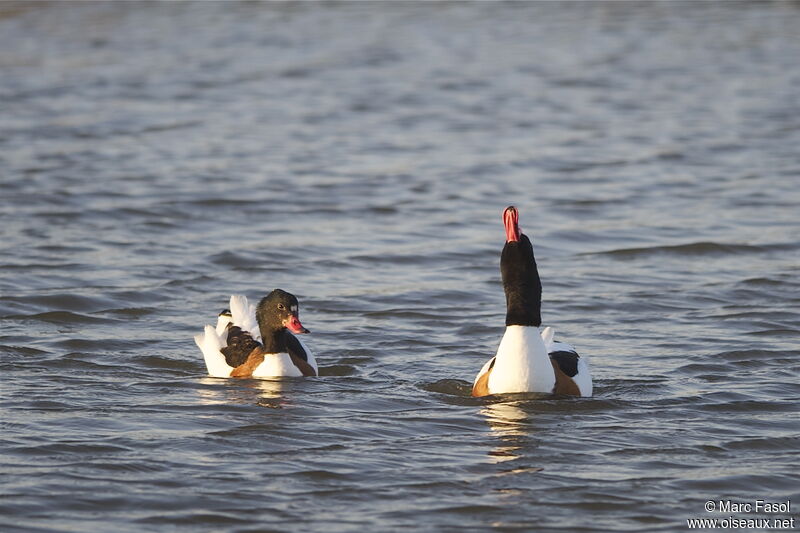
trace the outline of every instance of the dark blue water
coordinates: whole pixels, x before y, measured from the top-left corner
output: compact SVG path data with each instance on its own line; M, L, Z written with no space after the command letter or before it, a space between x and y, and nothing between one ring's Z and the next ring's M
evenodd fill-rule
M162 3L6 3L0 4L0 522L3 531L686 531L688 518L790 518L799 516L800 282L800 10L796 3ZM596 388L592 399L557 399L540 396L470 398L470 381L499 344L505 315L498 256L505 239L500 214L512 202L520 208L522 229L533 238L544 287L543 320L590 359ZM192 339L237 292L256 299L277 286L297 294L322 377L279 381L211 379ZM705 512L707 502L793 501L788 514Z

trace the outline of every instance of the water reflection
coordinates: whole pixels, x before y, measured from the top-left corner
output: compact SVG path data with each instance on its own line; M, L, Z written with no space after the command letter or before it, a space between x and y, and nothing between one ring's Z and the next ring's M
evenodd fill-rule
M523 402L499 402L486 405L480 412L485 418L491 429L493 434L499 438L499 444L488 453L491 461L497 464L518 460L525 457L525 449L530 448L529 436L532 429L529 413L522 408ZM536 472L543 469L539 467L509 465L510 469L505 467L499 475L517 474L523 472Z
M274 379L241 379L237 380L206 377L199 380L204 387L198 390L201 403L208 405L230 404L234 403L253 404L271 408L282 408L288 403L282 394L287 385L286 380Z
M493 434L499 437L500 445L488 453L496 463L519 459L517 451L521 448L528 424L528 414L520 408L517 402L511 403L500 402L486 405L480 412L485 416Z

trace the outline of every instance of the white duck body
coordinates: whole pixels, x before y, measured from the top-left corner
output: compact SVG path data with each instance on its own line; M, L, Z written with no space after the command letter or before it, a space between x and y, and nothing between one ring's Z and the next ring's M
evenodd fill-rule
M581 394L581 397L591 397L593 393L593 383L587 357L584 355L579 358L578 363L578 373L572 379L577 384Z
M274 354L266 354L263 362L257 366L253 372L252 377L258 378L277 377L302 377L302 373L293 363L288 353L278 353Z
M574 376L562 375L562 387L569 379L576 385L578 394L573 391L568 393L591 398L593 391L592 379L586 356L579 356L572 345L554 340L554 332L552 327L546 327L539 334L539 327L513 325L507 327L495 357L484 364L474 381L473 387L477 387L479 382L483 379L487 388L485 394L496 394L525 392L558 393L557 381L553 365L559 363L550 359L560 353L577 358L577 372Z
M194 337L196 344L202 351L209 375L213 377L230 377L234 368L227 364L225 356L221 351L227 344L227 324L232 324L249 333L255 340L260 341L261 337L255 315L255 307L250 304L244 295L232 295L230 301L230 316L221 313L216 327L209 325L205 326L204 332ZM264 360L252 371L252 377L264 378L269 377L300 377L304 374L293 362L288 352L264 354ZM318 376L318 365L311 350L298 338L288 331L285 333L298 342L307 355L307 361Z
M508 325L498 348L488 382L490 394L524 392L536 392L549 393L553 391L555 384L555 374L546 348L538 328L530 326Z
M199 334L194 337L195 342L202 351L207 368L208 374L213 377L230 377L233 368L228 365L224 356L220 350L225 346L223 338L220 337L214 327L210 325L206 325L203 333ZM222 316L219 321L223 321Z
M302 377L303 375L301 371L292 361L290 356L287 352L279 353L265 354L264 360L253 372L252 377ZM287 334L293 336L306 352L307 360L318 376L319 373L317 363L311 350L298 338L288 331Z

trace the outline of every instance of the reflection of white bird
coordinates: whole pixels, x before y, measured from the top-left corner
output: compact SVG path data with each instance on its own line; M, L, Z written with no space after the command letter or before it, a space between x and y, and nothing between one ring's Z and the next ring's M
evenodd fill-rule
M500 438L499 444L488 453L492 462L497 463L512 461L520 457L518 450L522 448L522 440L529 429L527 413L514 402L499 402L495 403L489 403L481 409L481 414L485 416L493 434Z
M203 333L195 336L195 342L203 353L209 375L216 377L245 377L314 376L318 375L318 367L312 352L295 334L308 333L299 320L299 305L297 299L289 293L276 289L262 299L256 308L243 296L235 295L230 298L230 309L220 313L216 327L207 324Z
M519 229L517 208L510 206L504 212L503 217L506 233L506 243L501 254L501 271L507 304L506 329L495 357L486 363L476 377L472 391L473 396L483 396L491 394L522 392L537 392L584 396L592 396L592 382L586 358L579 356L571 345L555 341L553 329L549 327L540 332L541 318L541 284L531 242Z
M249 405L256 403L261 406L273 408L281 408L284 402L282 394L285 387L289 386L286 381L278 378L268 379L250 379L242 383L240 387L235 388L207 386L198 389L199 401L204 405L229 405L233 403L241 403ZM200 379L200 383L207 385L213 385L219 381L212 377L205 377Z

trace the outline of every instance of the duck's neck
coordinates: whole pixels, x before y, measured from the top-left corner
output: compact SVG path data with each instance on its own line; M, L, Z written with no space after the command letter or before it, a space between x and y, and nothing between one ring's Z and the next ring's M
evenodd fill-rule
M540 300L538 295L528 295L522 296L518 293L511 295L507 294L507 303L506 326L517 326L537 328L541 325Z
M286 338L287 332L285 328L273 329L265 328L261 328L261 332L263 348L265 353L283 353L287 352L287 343Z
M526 235L520 233L518 241L507 242L501 254L501 272L507 305L506 326L514 325L536 327L541 326L541 303L542 287L531 243Z

